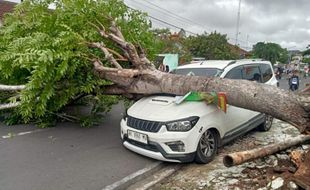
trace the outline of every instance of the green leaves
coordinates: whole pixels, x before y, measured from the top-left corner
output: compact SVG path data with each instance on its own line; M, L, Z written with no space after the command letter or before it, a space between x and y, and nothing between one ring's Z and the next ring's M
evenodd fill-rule
M218 59L222 60L229 59L234 59L239 58L240 55L232 51L232 48L228 43L226 36L219 33L213 32L215 33L208 34L204 34L196 36L190 36L190 37L186 39L186 45L194 57L203 57L207 59Z
M253 46L253 54L255 57L262 58L268 60L273 64L274 64L278 61L280 61L282 63L287 63L288 59L289 59L287 50L282 48L279 44L273 43L269 43L259 42Z
M26 84L26 89L21 92L20 100L22 104L18 111L25 121L29 121L35 119L41 121L48 120L53 117L48 113L56 113L80 94L93 94L94 90L103 85L110 84L108 81L103 81L93 74L93 65L89 60L95 56L101 58L104 63L108 65L104 60L104 56L102 52L88 47L87 42L104 42L109 48L121 53L120 49L114 44L108 40L102 38L94 27L88 23L98 24L98 20L107 30L110 26L110 17L114 18L121 29L126 39L145 48L150 57L155 54L154 37L150 31L150 23L145 19L145 15L137 11L131 10L120 0L100 0L96 1L74 0L60 0L55 3L55 9L51 11L48 7L52 0L27 0L16 7L15 12L7 16L4 21L4 26L0 28L0 81L7 84ZM110 107L110 102L99 97L102 106ZM106 111L109 109L97 109L96 110ZM113 99L113 103L118 102Z

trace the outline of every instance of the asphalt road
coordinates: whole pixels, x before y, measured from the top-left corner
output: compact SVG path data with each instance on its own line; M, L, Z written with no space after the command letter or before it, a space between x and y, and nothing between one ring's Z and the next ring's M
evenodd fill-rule
M288 90L289 89L288 80L285 78L287 78L285 74L281 79L280 81L279 79L279 86L280 88ZM305 84L308 83L310 84L310 77L306 78L306 79L302 76L298 77L300 78L300 82L299 89L300 90L305 88Z
M126 150L122 145L119 133L119 123L123 108L118 105L110 112L100 126L87 129L79 127L78 124L66 123L59 123L57 127L45 129L39 129L34 126L28 125L21 125L10 127L0 124L0 190L60 190L64 189L81 190L100 190L109 185L129 175L154 163L156 161L141 156Z

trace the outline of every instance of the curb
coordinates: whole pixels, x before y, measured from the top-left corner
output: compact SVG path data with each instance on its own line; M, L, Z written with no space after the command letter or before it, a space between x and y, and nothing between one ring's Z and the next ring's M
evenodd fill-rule
M142 180L137 182L134 184L126 188L128 190L143 190L152 189L155 185L160 183L179 170L182 166L181 164L169 164L167 163L163 168L153 174ZM157 187L154 188L157 189Z
M137 171L114 183L103 188L102 190L121 190L126 189L131 185L143 180L163 168L166 165L162 162L155 162L147 167Z

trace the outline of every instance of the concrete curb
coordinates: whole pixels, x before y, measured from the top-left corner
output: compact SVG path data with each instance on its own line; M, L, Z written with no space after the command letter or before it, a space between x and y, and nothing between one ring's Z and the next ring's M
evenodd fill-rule
M166 165L162 162L156 162L147 167L137 171L114 183L103 188L102 190L121 190L126 189L131 185L140 181L141 181L146 178L153 174L165 166Z
M143 190L152 189L152 187L166 179L180 169L183 166L180 164L165 164L165 166L161 169L148 177L140 181L139 181L132 185L128 187L127 186L127 190Z

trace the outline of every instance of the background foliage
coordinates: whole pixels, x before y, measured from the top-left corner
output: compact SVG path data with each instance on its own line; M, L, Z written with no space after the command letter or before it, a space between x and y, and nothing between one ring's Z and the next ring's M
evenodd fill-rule
M273 43L269 43L259 42L253 46L253 56L257 58L261 58L267 60L268 60L273 64L275 64L277 61L281 63L288 63L288 59L289 59L287 50L282 48L279 44Z
M187 47L191 53L194 57L203 57L207 59L213 60L218 59L222 60L229 59L238 59L239 55L233 52L228 43L227 36L216 32L214 32L210 34L205 33L201 35L195 36L191 36L186 39L185 43Z

